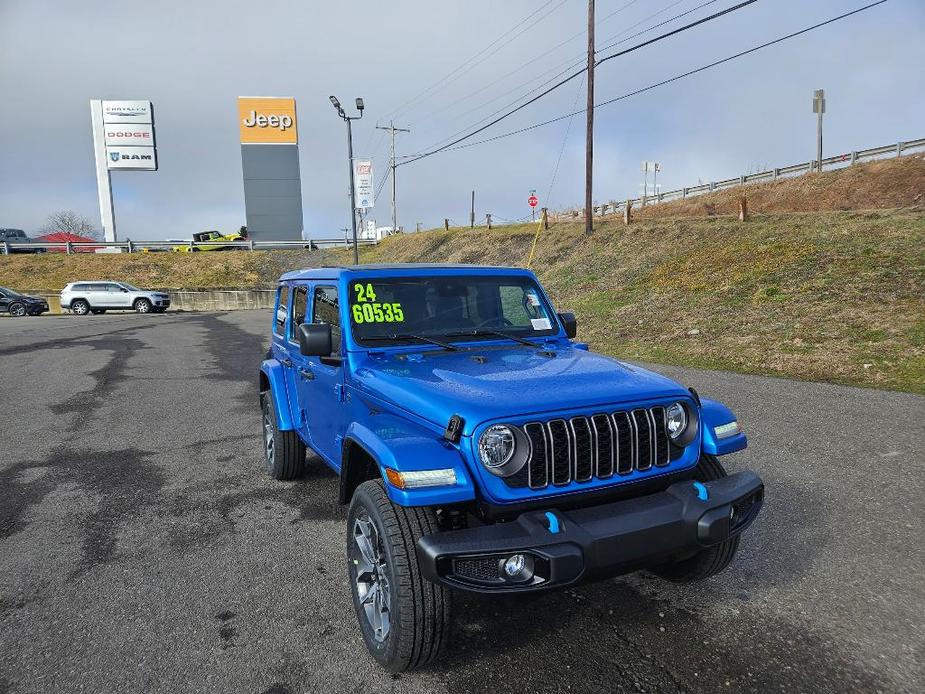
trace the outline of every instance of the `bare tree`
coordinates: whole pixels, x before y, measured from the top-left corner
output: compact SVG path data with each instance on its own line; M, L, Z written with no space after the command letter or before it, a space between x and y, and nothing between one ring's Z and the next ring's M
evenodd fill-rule
M95 239L101 239L102 235L91 221L71 210L60 210L49 215L45 223L41 229L41 233L48 234L59 232L69 233Z

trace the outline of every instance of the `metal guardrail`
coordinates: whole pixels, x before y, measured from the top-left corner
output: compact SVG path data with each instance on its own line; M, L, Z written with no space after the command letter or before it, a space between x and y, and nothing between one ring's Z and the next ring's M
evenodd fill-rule
M622 211L628 202L634 207L643 204L652 204L685 198L719 190L735 187L752 183L777 180L782 177L796 176L841 165L852 165L860 161L894 154L899 157L917 150L925 148L925 138L915 140L898 142L894 144L844 153L822 159L820 167L815 160L732 178L660 193L654 195L594 206L593 213L600 214ZM583 213L583 208L574 208L552 214L556 217L576 217Z
M151 241L147 242L137 241L107 242L103 241L83 242L53 242L15 243L4 242L0 244L3 254L10 254L19 249L26 250L38 250L64 252L68 254L95 252L99 249L111 248L130 253L144 251L176 251L182 248L183 251L196 251L206 248L215 248L251 251L256 250L297 248L308 249L316 249L340 247L352 248L352 240L336 239L311 239L298 241L258 241L254 240L226 242L222 241L188 242ZM378 245L378 241L374 239L358 239L358 246Z

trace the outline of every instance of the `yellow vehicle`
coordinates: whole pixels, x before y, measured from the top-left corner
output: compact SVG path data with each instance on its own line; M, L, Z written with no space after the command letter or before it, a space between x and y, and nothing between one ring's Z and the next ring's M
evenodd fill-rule
M248 237L246 227L242 227L238 232L227 234L223 234L219 231L213 230L194 233L192 239L196 245L181 245L173 247L175 251L180 252L216 251L235 250L244 250L243 246L228 245L229 242L235 242L246 241Z

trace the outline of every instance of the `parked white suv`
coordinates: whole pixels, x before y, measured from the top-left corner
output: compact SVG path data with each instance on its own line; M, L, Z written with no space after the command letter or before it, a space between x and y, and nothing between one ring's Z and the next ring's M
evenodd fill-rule
M139 313L161 313L167 310L170 304L169 294L159 292L144 290L127 283L110 281L81 281L68 284L61 292L60 301L62 310L68 309L76 315L101 314L109 310L133 310Z

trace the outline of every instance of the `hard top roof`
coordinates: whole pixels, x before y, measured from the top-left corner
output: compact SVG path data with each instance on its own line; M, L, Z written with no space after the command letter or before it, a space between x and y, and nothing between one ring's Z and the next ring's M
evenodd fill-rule
M368 274L373 273L383 276L426 275L428 271L449 271L453 274L469 273L474 274L530 274L530 271L523 268L469 264L435 263L395 263L387 264L348 265L312 268L306 268L283 274L280 281L295 280L328 279L338 278L345 274L358 273Z

